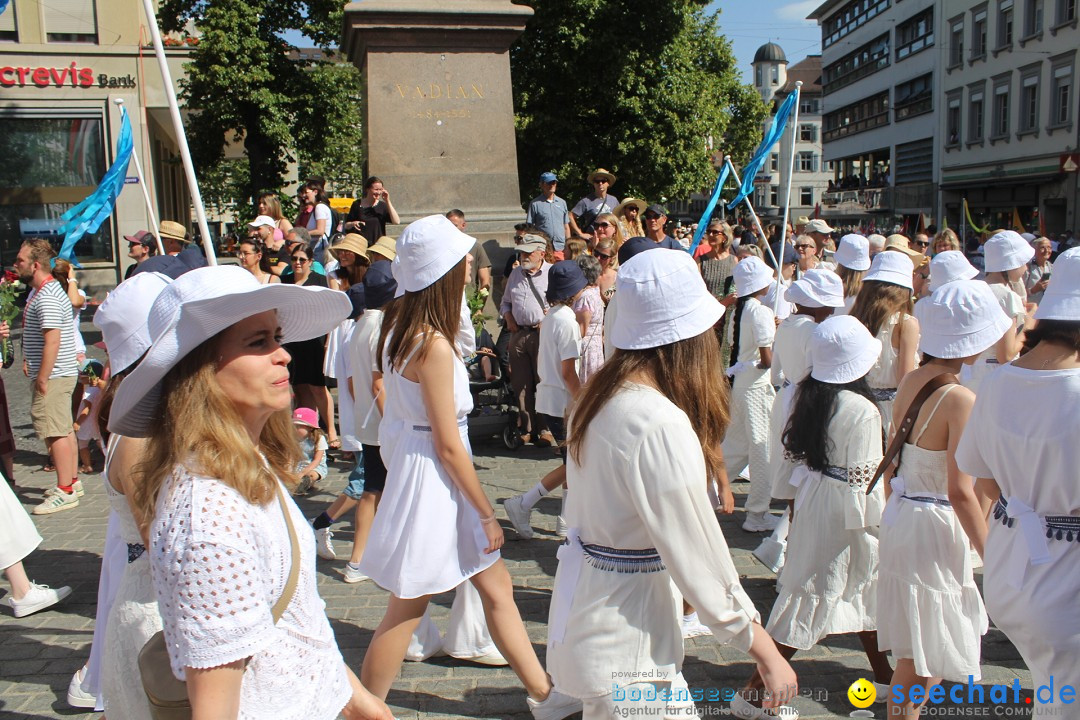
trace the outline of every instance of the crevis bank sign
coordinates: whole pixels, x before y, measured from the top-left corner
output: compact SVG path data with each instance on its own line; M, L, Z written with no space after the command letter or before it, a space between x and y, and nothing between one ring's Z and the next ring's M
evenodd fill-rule
M77 62L72 62L68 67L44 67L6 66L0 67L0 87L8 88L15 87L62 88L66 87L81 88L97 87L102 88L133 88L137 85L132 75L118 76L110 76L104 73L95 75L93 68L79 67Z

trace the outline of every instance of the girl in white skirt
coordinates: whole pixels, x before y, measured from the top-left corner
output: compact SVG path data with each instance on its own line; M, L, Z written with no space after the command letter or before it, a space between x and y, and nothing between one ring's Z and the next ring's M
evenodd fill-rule
M793 409L781 440L787 454L798 464L789 481L797 490L785 564L778 580L779 594L766 627L787 659L798 650L809 650L827 635L857 633L882 691L893 674L885 654L878 650L876 636L876 588L878 564L878 527L884 499L881 486L868 495L865 489L883 455L880 418L864 378L879 357L882 345L851 315L826 318L812 333L810 348L812 371L796 390ZM744 717L758 717L744 701L756 702L763 680L755 673L733 708Z
M882 425L888 433L892 418L892 406L900 380L917 365L916 355L919 333L917 320L913 317L913 279L914 265L906 254L895 251L884 251L874 257L868 273L864 276L861 290L849 314L859 320L881 344L881 355L866 377L880 413Z
M1035 715L1076 717L1075 699L1062 696L1062 687L1080 687L1080 570L1080 487L1076 475L1080 462L1080 445L1075 438L1080 423L1080 249L1075 248L1061 254L1055 262L1053 276L1034 317L1037 322L1025 339L1032 349L1017 360L996 370L984 380L955 456L960 470L978 478L979 487L997 499L985 548L984 592L990 617L1017 648L1031 672L1034 687L1053 685L1052 698L1044 691L1035 697Z
M609 333L617 350L590 380L570 418L568 480L574 491L567 500L568 541L560 550L549 620L548 657L551 674L560 690L584 700L583 720L608 720L614 717L696 717L681 672L683 653L677 590L692 604L720 643L730 643L754 657L775 706L797 691L795 676L759 623L759 615L742 588L706 490L708 477L722 477L723 458L718 445L728 422L728 392L722 379L710 370L719 362L719 345L713 328L725 308L709 293L692 258L682 251L658 249L638 255L621 267L617 283L620 312Z
M981 556L987 530L985 516L974 489L974 479L957 469L954 452L976 396L957 382L955 376L966 361L994 344L1010 324L985 283L962 280L945 285L917 304L916 313L922 332L923 365L901 381L894 410L893 427L899 427L919 391L932 379L942 376L952 382L929 394L900 453L898 469L887 490L888 502L882 517L878 595L879 647L892 651L897 666L890 684L903 686L905 702L895 706L890 693L888 717L918 717L922 705L908 700L911 686L920 685L926 692L943 679L955 682L980 679L980 639L989 625L973 572L970 549L973 544Z
M55 589L31 582L27 576L22 562L42 541L31 519L15 495L6 479L0 479L0 565L11 586L11 591L4 601L13 609L16 619L51 607L70 595L72 589L66 586Z
M470 579L480 594L495 643L525 686L534 718L558 720L580 710L580 703L556 692L533 650L514 600L510 575L498 552L503 543L503 532L475 473L468 441L466 419L472 405L465 366L453 343L458 330L469 252L475 243L442 215L431 215L408 225L397 243L394 272L401 295L384 320L381 356L386 400L379 436L388 479L360 566L362 572L391 593L387 611L365 655L361 678L376 696L385 698L399 670L413 635L432 595L448 591Z

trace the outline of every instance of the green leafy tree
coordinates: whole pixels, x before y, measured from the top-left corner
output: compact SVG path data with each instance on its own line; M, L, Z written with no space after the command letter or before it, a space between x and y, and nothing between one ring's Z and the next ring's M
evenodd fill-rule
M738 160L746 160L761 137L761 125L766 109L759 95L740 79L730 44L719 32L719 13L707 13L705 0L515 0L533 7L536 13L511 51L522 192L526 198L535 194L539 173L554 169L564 181L562 192L574 197L591 170L603 166L619 174L614 194L656 200L663 196L682 197L712 186L717 175L710 158L715 150L729 153Z
M162 0L159 17L164 30L180 31L191 21L201 33L180 91L190 113L186 129L199 178L208 180L212 204L244 218L251 214L253 200L262 192L281 188L289 161L294 161L333 180L339 177L350 178L361 169L361 125L356 108L361 74L352 66L299 56L283 36L290 31L298 31L325 50L339 39L344 5L334 0ZM224 155L227 143L242 144L246 168Z

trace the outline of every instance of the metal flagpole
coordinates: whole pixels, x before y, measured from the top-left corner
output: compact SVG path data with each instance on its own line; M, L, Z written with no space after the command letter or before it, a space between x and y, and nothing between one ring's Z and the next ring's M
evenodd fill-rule
M152 0L142 0L162 78L174 131L176 135L187 182L195 212L208 265L218 265L194 168L179 109L171 74L168 66Z
M165 251L161 240L158 222L152 204L149 192L138 156L133 147L132 155L137 175L141 188L149 218L156 241L159 254L164 255ZM113 101L119 108L121 113L127 113L123 98L117 98Z
M780 247L782 257L784 253L784 247L787 241L787 232L791 200L791 189L795 159L795 145L797 137L802 81L796 81L795 86L796 99L793 110L793 119L790 127L792 135L787 182ZM778 277L782 282L782 273L781 266L777 263ZM776 304L778 309L780 297L778 292Z
M775 257L769 244L768 239L761 225L757 214L752 205L749 194L743 200L750 212L759 234L764 240L766 251L773 260L774 266L778 268L778 275L780 266L777 262ZM724 161L728 166L737 186L741 186L741 180L738 173L731 161L730 156L725 155Z

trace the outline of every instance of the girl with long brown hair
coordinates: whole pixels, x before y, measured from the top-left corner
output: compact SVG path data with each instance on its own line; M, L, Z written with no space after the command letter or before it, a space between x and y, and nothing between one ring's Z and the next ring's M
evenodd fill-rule
M386 399L379 437L387 469L387 481L359 570L391 593L386 614L376 630L364 659L361 676L376 696L386 697L432 596L470 581L482 597L485 613L495 644L525 686L534 717L556 720L579 710L580 704L556 691L533 651L514 599L510 575L499 554L504 535L476 474L471 457L466 418L472 407L467 371L454 342L459 326L469 253L475 241L441 215L432 215L410 224L396 243L395 274L401 295L385 317L379 351Z
M870 268L869 241L864 236L857 234L849 234L842 237L833 258L837 265L836 272L843 282L844 296L844 308L843 313L849 313L862 287L862 283L866 272Z
M724 309L707 291L696 265L686 252L660 249L639 253L623 266L618 280L619 313L611 329L616 352L589 381L570 417L568 483L574 490L567 503L568 543L561 548L549 617L548 666L559 690L584 700L584 720L611 719L636 682L651 682L657 692L672 691L668 711L691 715L691 698L680 673L683 647L673 582L720 642L730 642L753 656L776 705L796 691L796 678L760 624L758 613L742 588L705 488L716 477L729 495L720 443L730 420L726 381L715 372L720 352L713 327Z

